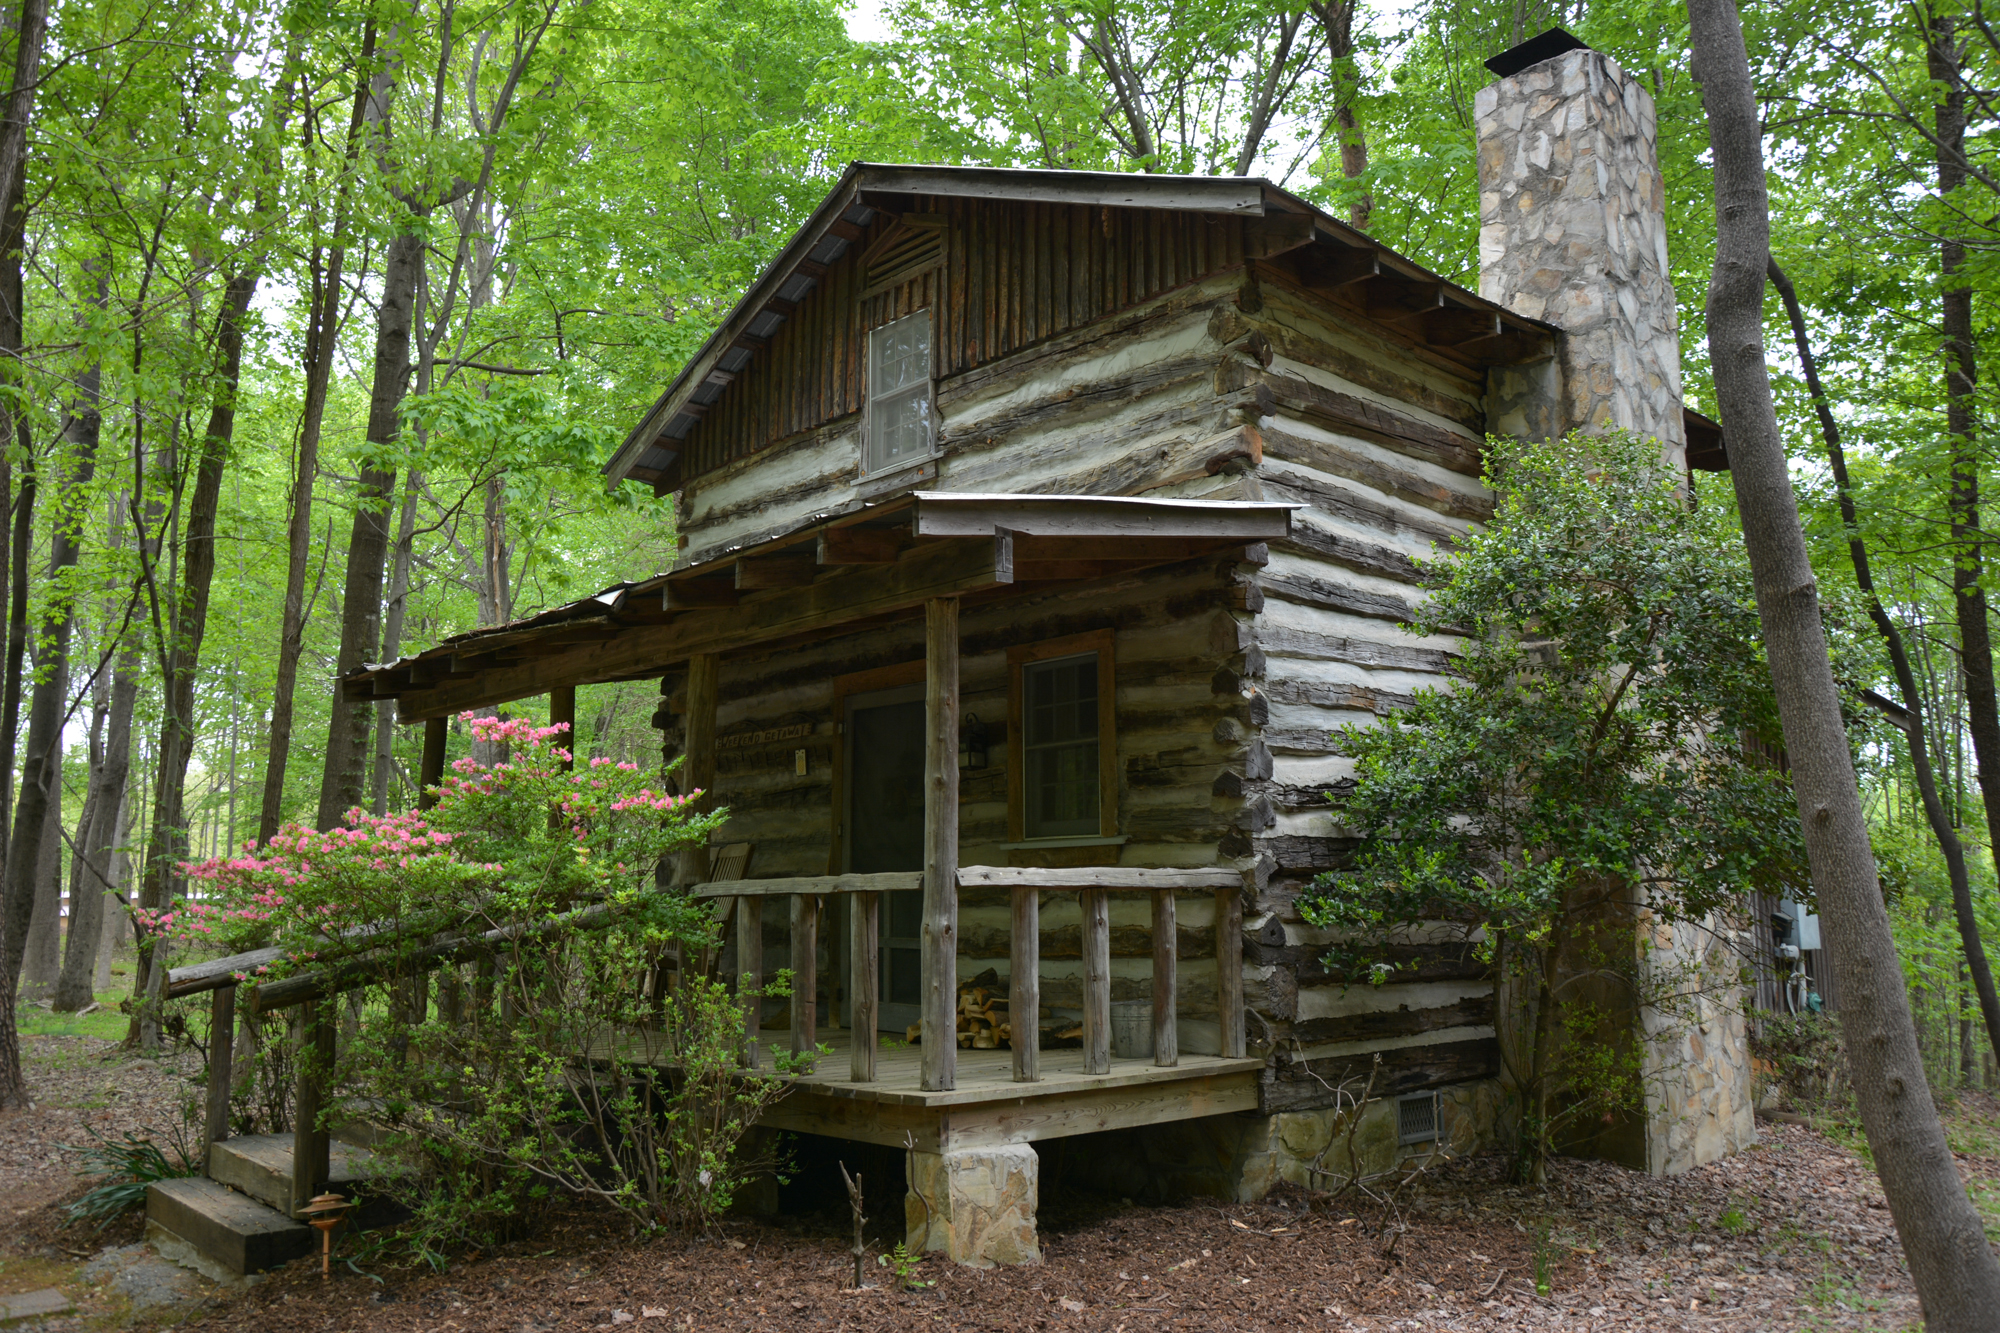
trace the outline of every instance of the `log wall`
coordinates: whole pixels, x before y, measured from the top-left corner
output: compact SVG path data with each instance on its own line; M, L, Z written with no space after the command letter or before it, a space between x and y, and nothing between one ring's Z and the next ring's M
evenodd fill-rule
M1491 513L1481 478L1485 377L1366 329L1268 263L1250 260L948 376L939 383L940 453L931 487L942 490L1174 495L1295 501L1305 508L1262 566L1211 560L964 609L963 709L988 724L991 766L963 775L961 853L963 864L1021 863L1006 841L1005 648L1091 629L1116 629L1120 865L1254 864L1261 889L1246 914L1243 942L1252 1045L1271 1054L1263 1105L1273 1113L1329 1106L1332 1085L1386 1052L1378 1091L1408 1091L1489 1077L1498 1071L1493 988L1477 967L1440 948L1405 983L1351 987L1318 965L1327 941L1297 915L1298 892L1352 849L1325 797L1351 774L1332 731L1391 713L1447 667L1455 642L1417 639L1402 624L1421 594L1418 562ZM717 789L733 815L723 839L755 843L752 876L816 874L838 868L833 807L834 676L922 658L921 625L915 621L723 663ZM709 469L683 492L692 560L794 529L858 496L858 418L849 415ZM1214 1012L1212 906L1193 898L1180 904L1182 1014L1197 1024ZM1052 896L1042 910L1044 1003L1067 1008L1080 990L1077 903ZM1114 998L1144 998L1150 983L1149 905L1114 898ZM962 973L1006 969L1007 903L968 893L961 909ZM810 771L797 776L791 756L806 748ZM732 746L736 734L777 738Z

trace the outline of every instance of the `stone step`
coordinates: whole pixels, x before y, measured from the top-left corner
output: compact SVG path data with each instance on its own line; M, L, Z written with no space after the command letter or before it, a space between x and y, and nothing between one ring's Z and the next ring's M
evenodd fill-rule
M315 1230L214 1180L190 1177L152 1182L147 1188L146 1233L162 1254L219 1280L250 1275L277 1267L319 1248Z
M309 1200L292 1200L293 1136L287 1133L239 1136L210 1146L208 1173L211 1180L235 1189L290 1217ZM365 1180L387 1174L394 1167L363 1149L336 1140L330 1144L330 1175L328 1190L353 1200L366 1195Z

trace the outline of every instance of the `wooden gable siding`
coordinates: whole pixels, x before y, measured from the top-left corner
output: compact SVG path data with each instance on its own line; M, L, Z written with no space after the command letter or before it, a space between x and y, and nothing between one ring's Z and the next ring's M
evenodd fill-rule
M1258 246L1258 220L1185 212L920 197L913 211L946 218L945 264L864 300L863 253L894 224L881 214L819 282L690 433L683 453L683 478L693 479L783 440L860 411L864 393L862 355L866 330L922 308L935 311L938 378L948 378L1243 262L1247 249Z

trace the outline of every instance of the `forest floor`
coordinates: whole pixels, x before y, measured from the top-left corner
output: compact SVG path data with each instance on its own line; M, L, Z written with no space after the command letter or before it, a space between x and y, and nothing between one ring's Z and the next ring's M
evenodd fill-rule
M0 1294L56 1286L77 1302L75 1315L44 1321L41 1333L166 1325L235 1333L557 1333L637 1324L632 1333L749 1329L1085 1330L1126 1333L1150 1329L1513 1329L1896 1330L1918 1327L1919 1311L1879 1189L1851 1128L1764 1124L1755 1150L1673 1179L1654 1179L1602 1163L1560 1161L1546 1190L1505 1187L1492 1160L1455 1162L1404 1193L1397 1211L1293 1191L1252 1206L1196 1200L1159 1208L1045 1188L1041 1212L1043 1265L979 1272L928 1259L896 1290L894 1272L870 1260L865 1290L853 1291L846 1208L791 1209L783 1226L731 1222L710 1239L634 1241L618 1218L582 1209L562 1214L534 1240L458 1261L443 1273L376 1266L322 1283L314 1263L302 1262L244 1289L184 1281L162 1297L120 1275L139 1253L136 1215L93 1237L62 1225L61 1203L81 1192L83 1129L169 1136L180 1128L194 1059L133 1060L101 1037L46 1031L23 1039L37 1109L0 1118ZM1952 1142L1995 1235L2000 1238L2000 1101L1970 1092L1951 1107ZM887 1234L898 1197L869 1228Z

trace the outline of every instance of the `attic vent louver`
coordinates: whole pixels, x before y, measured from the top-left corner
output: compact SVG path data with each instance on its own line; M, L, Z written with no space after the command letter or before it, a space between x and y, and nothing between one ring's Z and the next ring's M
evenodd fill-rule
M942 265L944 259L945 225L942 216L906 214L865 253L864 260L866 267L865 286L861 296L866 298L902 284L919 275Z

